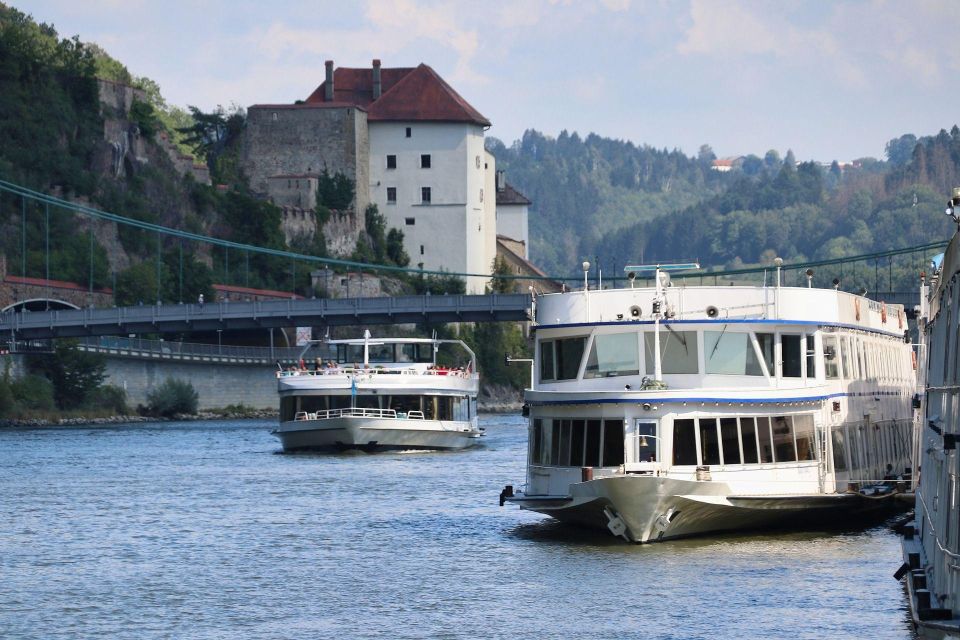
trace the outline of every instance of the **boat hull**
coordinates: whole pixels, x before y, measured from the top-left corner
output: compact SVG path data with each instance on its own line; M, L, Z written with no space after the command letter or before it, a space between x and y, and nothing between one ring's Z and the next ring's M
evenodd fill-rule
M424 449L462 449L476 444L482 433L466 422L413 419L388 419L346 416L342 417L314 420L300 420L281 423L275 434L280 440L284 451L331 451L353 449L370 451Z
M570 496L518 496L508 499L523 508L548 515L558 520L614 533L632 542L647 543L719 532L789 526L842 523L849 517L861 515L865 512L902 508L894 498L871 499L857 494L829 494L778 496L733 496L728 483L683 480L657 476L621 475L572 484Z

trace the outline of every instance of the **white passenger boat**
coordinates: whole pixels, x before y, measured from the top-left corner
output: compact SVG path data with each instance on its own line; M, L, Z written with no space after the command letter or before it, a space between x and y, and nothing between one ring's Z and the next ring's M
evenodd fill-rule
M954 235L944 254L933 261L929 296L921 296L920 328L922 348L928 353L925 375L921 380L925 394L925 416L918 432L918 449L919 481L915 491L915 520L903 528L903 549L904 563L896 575L906 580L912 616L921 637L960 638L960 506L960 458L956 445L960 437L960 309L960 233ZM960 188L954 190L946 212L960 219Z
M280 399L280 425L275 432L285 451L363 449L368 451L398 449L459 449L473 445L483 433L477 419L477 397L479 382L474 353L460 340L403 338L372 339L366 331L363 339L329 341L325 343L336 350L335 359L277 372ZM443 344L459 345L465 355L464 366L452 367L437 365L437 352Z
M634 271L651 268L654 286L548 294L535 297L536 382L524 395L530 418L526 483L518 492L508 484L500 498L565 521L606 529L630 541L648 542L712 532L834 519L877 507L904 484L893 480L910 475L910 441L915 374L904 309L833 289L781 287L779 260L772 286L671 286L667 270L680 265L627 268Z

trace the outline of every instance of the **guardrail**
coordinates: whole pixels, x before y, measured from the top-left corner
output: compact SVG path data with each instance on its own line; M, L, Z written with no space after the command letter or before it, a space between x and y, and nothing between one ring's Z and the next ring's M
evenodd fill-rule
M181 342L110 336L82 338L78 346L85 351L148 359L155 359L233 362L239 364L252 363L274 365L277 361L286 362L297 362L304 347L263 347Z
M295 415L295 421L311 420L320 420L333 418L350 417L364 417L390 419L405 418L423 420L424 416L422 411L416 410L405 413L390 409L366 408L344 408L338 409L323 410L316 412L297 412Z
M230 329L263 329L299 326L332 326L429 322L530 321L532 301L528 294L487 294L489 295L411 296L369 298L313 299L230 302L211 304L171 304L97 309L93 308L0 314L0 334L16 340L90 336L225 330Z

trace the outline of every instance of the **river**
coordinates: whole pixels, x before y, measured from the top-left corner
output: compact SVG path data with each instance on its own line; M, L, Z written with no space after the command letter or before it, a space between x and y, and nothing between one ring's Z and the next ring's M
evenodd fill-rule
M899 564L898 540L886 525L855 531L732 535L643 546L630 545L606 535L588 533L497 502L502 484L523 482L526 432L520 416L483 416L487 434L481 447L454 453L282 455L266 421L151 423L120 426L0 430L0 638L13 638L678 638L913 638L902 588L891 576Z

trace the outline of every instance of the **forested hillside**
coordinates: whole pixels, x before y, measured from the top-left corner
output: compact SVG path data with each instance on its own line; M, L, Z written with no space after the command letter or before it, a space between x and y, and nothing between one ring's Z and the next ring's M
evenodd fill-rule
M789 150L783 159L773 150L763 156L748 155L729 173L710 171L712 152L704 145L695 159L677 151L658 150L590 135L585 140L565 132L555 140L532 130L508 148L495 139L489 145L511 183L533 200L530 217L532 259L551 274L574 275L581 260L598 258L607 270L632 262L698 260L706 266L735 267L769 264L776 255L790 261L834 258L920 244L949 237L952 223L943 215L943 203L950 188L960 185L960 128L930 136L903 135L887 143L887 161L864 158L842 166L835 161L829 168L813 162L797 163Z
M497 157L497 168L506 171L507 181L518 188L533 201L530 223L531 253L535 262L549 273L567 273L578 256L591 256L601 249L600 240L604 235L688 206L720 191L727 181L725 175L709 170L714 154L705 146L698 158L691 158L676 150L658 149L590 134L584 139L564 131L555 139L531 129L509 147L495 138L487 138L487 148Z

